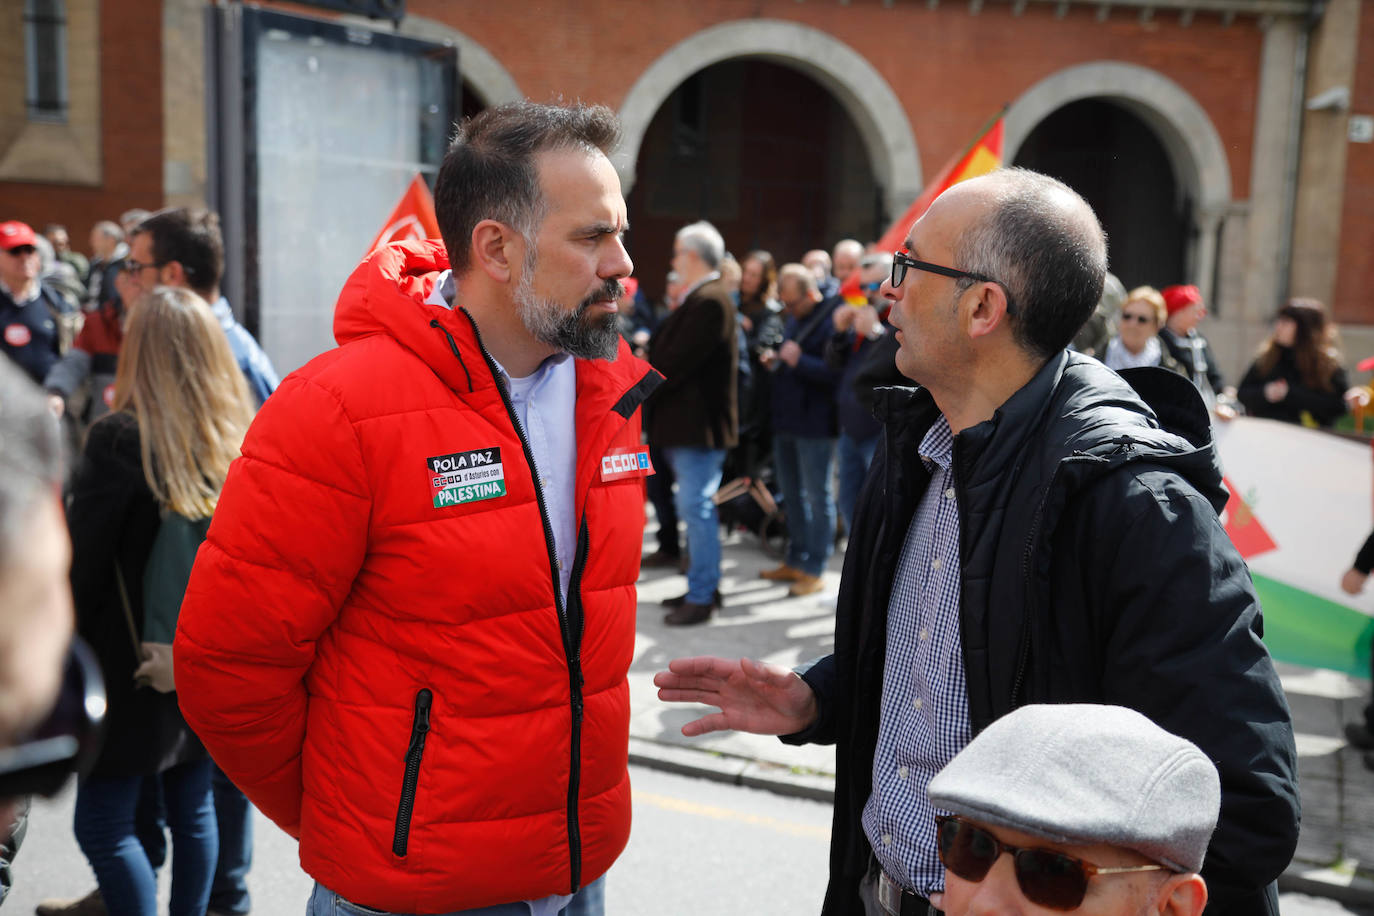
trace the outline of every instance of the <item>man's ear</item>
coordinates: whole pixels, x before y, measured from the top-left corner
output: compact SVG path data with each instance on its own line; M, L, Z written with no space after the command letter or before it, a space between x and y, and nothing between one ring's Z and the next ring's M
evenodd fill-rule
M991 333L1006 323L1008 302L1005 291L999 284L991 282L978 283L977 298L972 300L972 306L967 316L967 332L971 338L981 337Z
M170 261L163 265L162 271L165 271L166 281L165 285L176 287L190 288L190 284L188 275L183 265L177 261Z
M1208 896L1205 882L1199 874L1193 873L1173 876L1160 885L1156 898L1156 911L1163 916L1197 916L1203 912Z
M509 226L496 220L481 220L474 228L471 237L471 258L472 266L482 271L497 283L506 284L518 278L524 255L524 239Z

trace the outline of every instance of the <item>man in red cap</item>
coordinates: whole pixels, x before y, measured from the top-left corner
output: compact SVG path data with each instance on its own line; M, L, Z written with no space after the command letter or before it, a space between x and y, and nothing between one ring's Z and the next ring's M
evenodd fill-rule
M1195 329L1207 313L1200 290L1195 285L1173 285L1165 288L1162 292L1168 315L1165 326L1160 331L1159 338L1170 354L1185 369L1188 376L1203 394L1210 407L1216 408L1217 397L1230 398L1234 393L1226 387L1208 343Z
M29 225L16 221L0 222L0 351L13 360L36 382L41 384L48 370L58 359L61 348L60 319L73 309L60 295L39 281L40 262L35 233Z

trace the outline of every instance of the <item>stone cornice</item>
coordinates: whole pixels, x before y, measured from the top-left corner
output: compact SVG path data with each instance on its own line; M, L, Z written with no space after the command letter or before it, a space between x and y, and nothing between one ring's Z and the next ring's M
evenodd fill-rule
M973 15L993 6L1011 6L1017 16L1033 5L1054 7L1058 16L1065 16L1071 7L1089 7L1095 9L1100 20L1105 20L1116 10L1133 10L1144 22L1158 13L1177 13L1184 26L1189 24L1196 13L1220 14L1228 23L1238 16L1265 18L1280 16L1319 17L1325 4L1324 0L884 0L884 6L894 6L921 3L928 8L964 6Z

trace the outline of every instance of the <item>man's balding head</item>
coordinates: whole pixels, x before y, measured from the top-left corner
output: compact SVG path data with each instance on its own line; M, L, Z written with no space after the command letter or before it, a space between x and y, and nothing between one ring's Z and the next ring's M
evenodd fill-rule
M835 244L832 253L833 275L840 280L846 279L858 266L863 255L863 245L855 239L843 239Z
M1101 295L1107 267L1106 237L1091 207L1070 187L1048 176L1020 168L1006 168L953 186L931 206L957 207L967 215L954 246L956 268L994 278L1006 289L1014 306L1011 327L1014 339L1026 351L1042 360L1065 347L1093 311Z

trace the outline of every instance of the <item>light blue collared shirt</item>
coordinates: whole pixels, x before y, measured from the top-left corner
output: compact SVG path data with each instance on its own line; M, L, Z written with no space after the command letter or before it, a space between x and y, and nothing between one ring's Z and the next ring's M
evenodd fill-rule
M576 440L575 429L576 377L575 363L567 353L558 353L544 360L532 375L515 379L493 358L507 390L521 430L529 444L535 465L532 471L539 483L554 537L560 586L560 613L566 613L566 601L577 537L575 510ZM446 270L440 276L426 302L452 310L457 290L450 270ZM539 900L526 901L532 916L554 916L571 901L572 896L555 894Z

